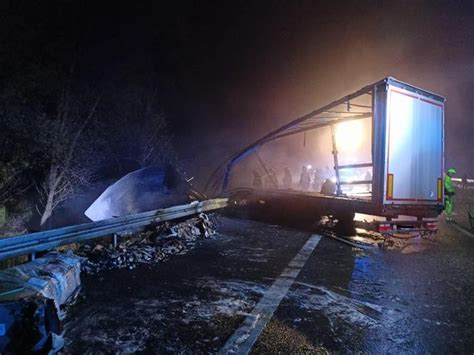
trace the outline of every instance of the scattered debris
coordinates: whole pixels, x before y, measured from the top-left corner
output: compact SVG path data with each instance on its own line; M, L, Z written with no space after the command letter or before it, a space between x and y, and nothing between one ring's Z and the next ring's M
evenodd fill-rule
M162 261L174 254L183 254L193 247L198 239L208 238L216 234L214 222L208 216L202 212L199 216L174 225L167 223L156 226L154 230L141 233L136 236L132 236L120 242L116 247L111 243L83 244L75 253L88 258L82 265L83 271L89 273L97 273L103 270L118 269L133 269L142 264L154 264Z
M327 218L323 218L318 227L320 231L326 235L333 237L340 240L346 240L351 243L355 243L357 247L363 248L367 246L375 246L387 250L396 250L402 253L410 253L423 251L433 244L437 234L429 231L423 231L417 230L413 231L407 230L402 230L388 234L384 233L376 232L376 224L372 222L362 221L354 221L354 226L349 226L347 230L336 232L340 228L335 219ZM340 237L341 234L346 236Z

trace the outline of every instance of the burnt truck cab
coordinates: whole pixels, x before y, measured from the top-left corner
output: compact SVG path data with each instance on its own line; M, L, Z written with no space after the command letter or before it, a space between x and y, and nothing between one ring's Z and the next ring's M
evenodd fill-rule
M443 211L444 133L444 97L391 77L379 81L298 118L264 136L230 157L213 175L208 186L222 186L221 194L227 194L238 204L240 200L266 202L266 209L272 202L289 205L288 212L300 201L311 208L322 210L326 214L349 216L359 213L384 217L388 222L400 216L409 216L419 224L432 226L433 220ZM307 163L318 164L318 159L325 162L318 165L318 178L329 178L335 182L337 188L333 195L325 195L318 191L299 188L297 184L300 171ZM293 173L293 185L289 188L254 189L250 177L255 169L263 176L267 175L271 168L279 172L289 168Z

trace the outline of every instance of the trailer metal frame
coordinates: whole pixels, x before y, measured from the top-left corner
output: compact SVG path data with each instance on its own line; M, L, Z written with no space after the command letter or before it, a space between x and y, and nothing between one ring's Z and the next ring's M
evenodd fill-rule
M213 172L206 187L206 191L216 192L221 183L221 194L229 193L229 183L232 170L240 161L252 154L258 154L258 149L268 143L289 136L328 126L331 126L332 150L337 191L335 196L328 197L335 200L336 204L346 204L348 208L354 209L358 212L393 217L404 214L420 217L435 217L442 211L444 198L439 196L439 187L436 204L421 206L422 201L418 200L401 205L392 200L389 205L386 198L387 188L385 179L386 157L387 122L386 118L387 110L387 97L389 87L395 87L422 96L421 101L436 102L443 108L445 97L403 82L392 77L387 77L373 84L366 86L359 90L334 101L329 104L300 117L274 130L235 153ZM348 165L339 165L338 154L335 136L335 125L342 122L351 121L368 117L372 118L372 161L363 163ZM348 184L367 184L372 183L371 199L363 201L344 197L341 190L341 185ZM341 181L340 170L344 169L372 167L372 181L367 180L348 182ZM371 98L371 105L362 105L354 101L368 94ZM442 118L442 170L444 170L444 112ZM310 194L319 200L329 198L319 194ZM255 191L256 194L268 194L268 192ZM277 190L281 194L287 194L287 192ZM259 158L260 164L264 163Z

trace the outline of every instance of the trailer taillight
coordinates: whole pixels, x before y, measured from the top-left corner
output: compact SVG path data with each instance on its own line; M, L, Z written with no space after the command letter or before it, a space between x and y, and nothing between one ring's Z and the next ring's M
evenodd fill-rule
M437 199L438 201L442 201L443 183L443 182L442 178L438 178L437 181Z
M378 232L381 233L386 232L392 230L392 228L391 224L387 223L380 223L378 226Z
M387 199L392 199L393 197L393 178L394 178L393 174L388 174L387 179Z
M438 230L438 226L436 222L428 222L424 224L424 228L430 231L436 231Z

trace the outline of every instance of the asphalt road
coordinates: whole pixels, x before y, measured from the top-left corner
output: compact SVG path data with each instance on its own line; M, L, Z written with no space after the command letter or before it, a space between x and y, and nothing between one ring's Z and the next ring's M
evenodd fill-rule
M223 349L257 353L335 352L340 353L474 353L474 239L463 235L448 226L442 225L438 238L430 248L419 253L402 254L398 251L386 251L375 248L362 251L325 237L317 237L315 232L298 230L248 220L219 217L218 236L202 241L185 255L176 255L166 262L153 267L142 267L132 270L118 270L83 276L82 298L67 312L65 331L66 342L65 353L217 353ZM256 341L245 349L245 341L254 335ZM237 348L228 347L232 339L237 339ZM269 313L260 317L259 312Z

